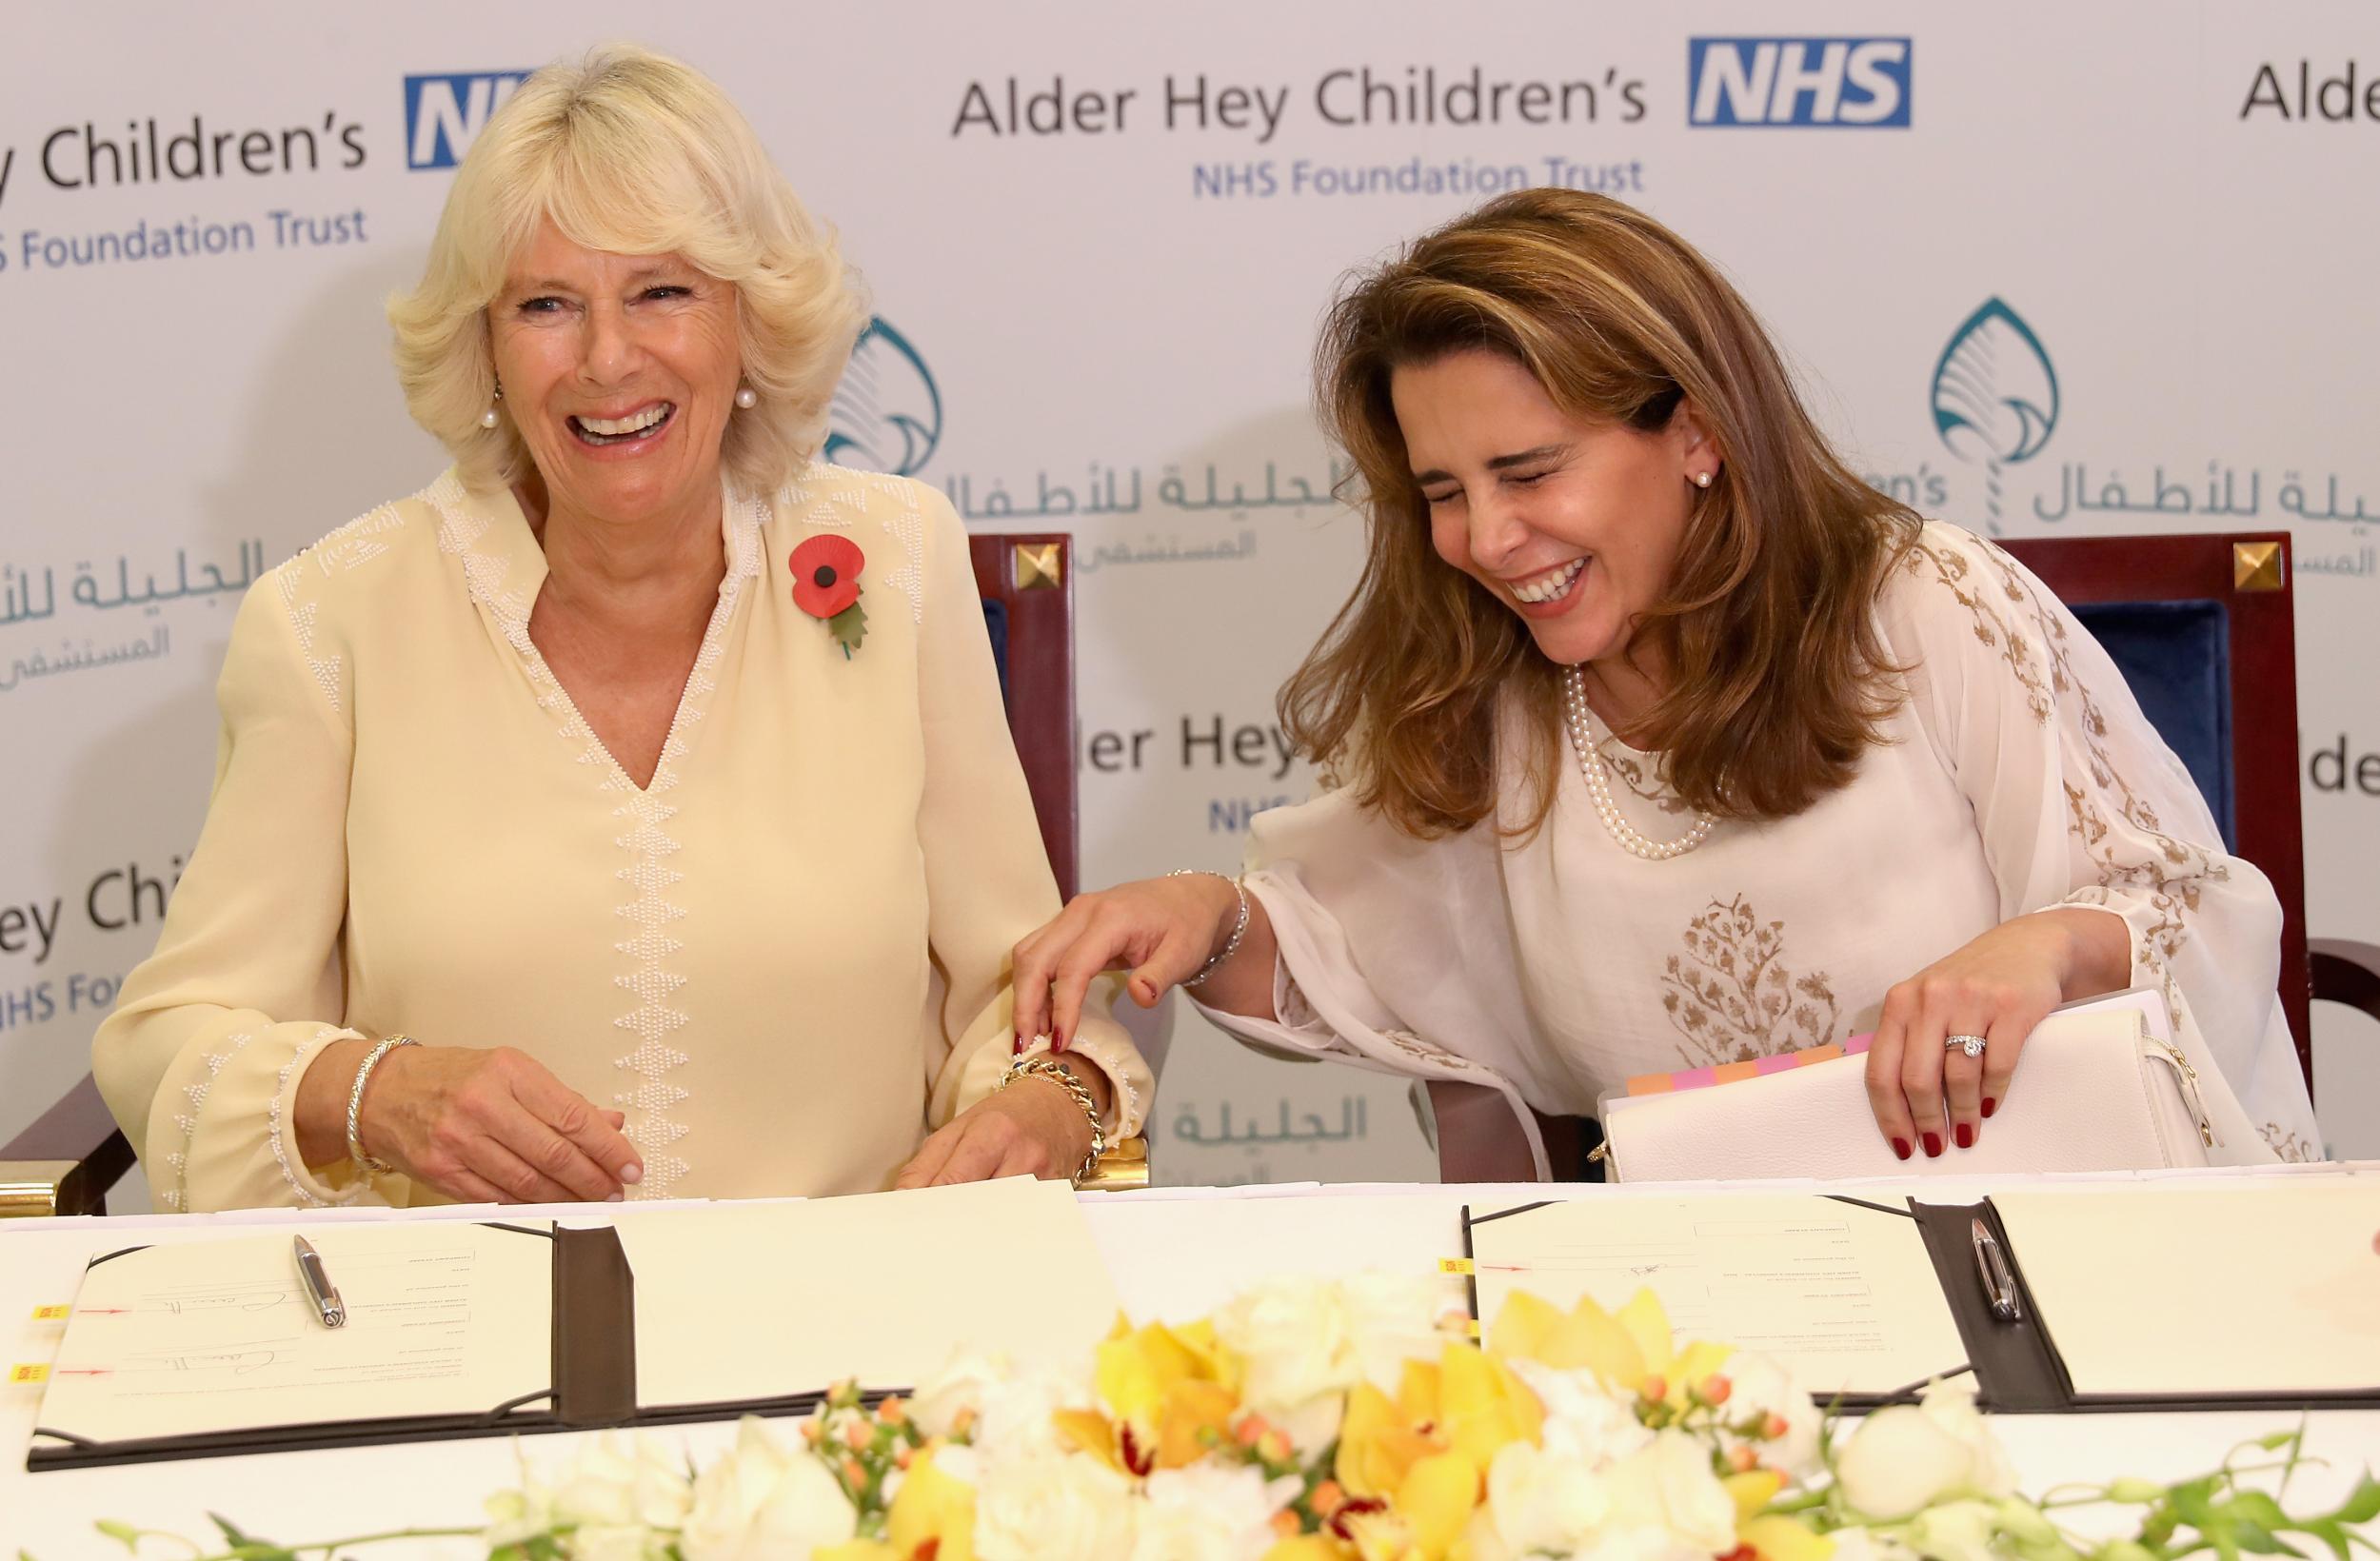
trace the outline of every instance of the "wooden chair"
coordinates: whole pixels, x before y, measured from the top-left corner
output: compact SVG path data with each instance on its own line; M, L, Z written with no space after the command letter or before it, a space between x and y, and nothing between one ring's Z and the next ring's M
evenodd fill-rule
M1062 899L1075 893L1077 871L1077 790L1073 758L1074 697L1070 539L1061 533L971 537L971 558L1010 722ZM0 1215L102 1215L105 1195L133 1163L134 1153L88 1076L42 1116L0 1149ZM1111 1147L1084 1189L1114 1192L1145 1186L1149 1176L1145 1138L1137 1136ZM1164 1017L1125 1006L1119 1014L1147 1052L1161 1048Z
M2271 879L2283 910L2280 1001L2312 1088L2311 1001L2335 1001L2380 1019L2380 947L2348 939L2310 939L2306 922L2291 543L2286 533L2210 534L2142 537L2054 536L2006 540L2001 543L2069 606L2114 660L2150 721L2199 784L2230 849L2260 869ZM1444 1180L1531 1179L1532 1168L1499 1097L1475 1086L1434 1084L1429 1088ZM1549 1136L1549 1153L1561 1164L1561 1154Z

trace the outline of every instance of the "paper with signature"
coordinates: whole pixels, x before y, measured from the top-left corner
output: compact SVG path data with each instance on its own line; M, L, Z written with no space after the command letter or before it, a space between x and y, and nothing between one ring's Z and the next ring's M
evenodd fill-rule
M1659 1297L1676 1338L1726 1342L1777 1358L1815 1395L1891 1393L1965 1365L1966 1353L1915 1222L1902 1215L1814 1195L1747 1195L1735 1196L1584 1198L1542 1205L1469 1205L1479 1316L1491 1327L1506 1294L1525 1289L1567 1311L1583 1294L1615 1311L1644 1287Z
M349 1420L476 1413L550 1386L553 1245L545 1235L463 1223L386 1225L343 1224L307 1231L348 1313L343 1328L325 1328L299 1279L289 1233L157 1246L108 1257L87 1271L48 1386L37 1426L99 1443ZM542 1234L545 1222L521 1222Z

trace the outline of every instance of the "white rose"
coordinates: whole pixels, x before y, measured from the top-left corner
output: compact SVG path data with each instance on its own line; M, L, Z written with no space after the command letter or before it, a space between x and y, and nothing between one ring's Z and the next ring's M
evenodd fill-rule
M1663 1531L1713 1556L1735 1549L1735 1512L1732 1499L1713 1470L1710 1451L1700 1440L1672 1429L1658 1433L1650 1445L1616 1463L1608 1472L1612 1503L1611 1524L1615 1531L1639 1528Z
M1403 1365L1409 1360L1438 1361L1446 1340L1436 1325L1444 1291L1439 1280L1408 1274L1371 1272L1352 1275L1341 1281L1357 1373L1391 1395L1401 1384Z
M1272 1517L1299 1494L1302 1482L1294 1475L1268 1482L1257 1467L1201 1462L1181 1469L1160 1471L1148 1476L1131 1561L1259 1561L1279 1538L1271 1527Z
M1244 1401L1259 1413L1275 1418L1324 1395L1354 1387L1359 1373L1350 1311L1341 1285L1315 1278L1284 1278L1262 1283L1244 1291L1214 1316L1217 1338L1245 1362Z
M1059 1409L1092 1407L1094 1399L1088 1377L1077 1378L1043 1370L1017 1372L1002 1355L959 1357L919 1391L909 1403L909 1414L928 1435L952 1436L963 1413L975 1415L974 1443L989 1456L999 1460L1060 1452L1064 1446L1053 1418Z
M813 1548L843 1542L855 1536L858 1515L832 1473L806 1449L788 1452L771 1439L760 1420L747 1416L741 1424L735 1451L699 1475L680 1548L687 1561L768 1561L781 1556L806 1556Z
M1895 1405L1875 1412L1863 1420L1835 1459L1835 1474L1847 1501L1859 1512L1879 1520L1902 1519L1945 1497L2007 1494L2013 1488L2013 1474L1985 1420L1974 1409L1971 1393L1938 1383L1928 1387L1918 1406Z
M1811 1396L1777 1361L1761 1354L1740 1353L1731 1355L1723 1370L1733 1391L1721 1414L1732 1423L1741 1423L1745 1418L1777 1416L1787 1424L1783 1436L1755 1444L1761 1462L1799 1481L1815 1473L1819 1466L1819 1443L1822 1416Z
M1571 1561L1709 1561L1710 1553L1672 1530L1655 1525L1634 1525L1606 1530L1590 1545L1571 1552Z
M1649 1445L1655 1435L1636 1416L1632 1403L1624 1403L1608 1393L1590 1370L1557 1370L1526 1358L1506 1362L1515 1374L1537 1396L1545 1411L1541 1440L1547 1452L1577 1460L1590 1469L1600 1469Z
M1963 1500L1934 1506L1920 1512L1909 1526L1907 1537L1909 1546L1930 1561L2001 1561L1994 1548L1996 1513L1993 1505L1977 1500Z
M551 1492L529 1479L525 1467L522 1488L489 1496L484 1504L491 1521L483 1537L491 1551L549 1531L556 1522Z
M676 1528L684 1522L691 1507L692 1490L688 1479L659 1442L650 1436L639 1436L626 1452L605 1436L583 1448L552 1492L555 1513L560 1520L587 1524Z
M1501 1553L1521 1554L1544 1551L1566 1551L1582 1544L1611 1516L1612 1499L1608 1485L1588 1461L1517 1440L1498 1451L1488 1471L1486 1509Z
M974 1546L982 1561L1105 1561L1127 1552L1132 1546L1136 1515L1131 1488L1121 1476L1088 1456L1054 1452L985 1464L978 1489Z

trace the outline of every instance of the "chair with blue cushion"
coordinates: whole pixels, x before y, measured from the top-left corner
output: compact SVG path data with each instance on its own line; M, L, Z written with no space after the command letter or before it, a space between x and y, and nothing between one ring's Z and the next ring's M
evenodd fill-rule
M971 537L971 557L1011 727L1061 897L1075 893L1077 870L1077 792L1073 756L1074 695L1070 541L1062 533ZM105 1195L133 1164L133 1152L89 1076L39 1118L0 1149L0 1216L105 1213ZM1111 1147L1085 1189L1113 1192L1148 1185L1145 1140L1137 1136ZM1167 1011L1145 1013L1123 1003L1117 1012L1155 1068L1160 1063L1166 1039Z

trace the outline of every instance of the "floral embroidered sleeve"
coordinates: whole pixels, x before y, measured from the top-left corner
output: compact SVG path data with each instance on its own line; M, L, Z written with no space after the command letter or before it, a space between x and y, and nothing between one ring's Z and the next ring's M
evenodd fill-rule
M991 1093L1012 1061L1011 955L1016 941L1054 916L1061 907L1030 797L1004 716L962 522L939 491L902 481L900 500L918 510L923 583L918 609L920 707L925 760L924 793L918 822L930 902L929 940L944 1050L930 1083L929 1124L937 1127ZM1111 980L1094 988L1070 1052L1101 1069L1113 1088L1110 1136L1139 1134L1154 1085L1149 1070L1121 1026L1106 1015L1116 993Z
M1338 789L1299 805L1264 811L1251 824L1246 888L1265 907L1279 948L1272 1020L1254 1019L1198 1005L1205 1017L1260 1053L1304 1058L1323 1055L1376 1073L1484 1086L1506 1098L1542 1175L1546 1160L1521 1093L1546 1056L1524 1007L1495 828L1487 825L1426 842L1409 838Z
M120 1003L94 1037L94 1069L103 1094L141 1157L160 1207L182 1211L354 1202L369 1189L343 1164L322 1174L307 1170L297 1151L291 1115L299 1079L324 1044L354 1034L318 1017L342 1012L338 939L346 905L346 804L352 752L337 654L317 641L315 603L305 599L310 565L301 556L250 589L234 625L218 692L222 721L215 783L203 833L172 899L157 950L129 976Z
M1886 629L1898 655L1916 663L1911 679L1918 717L1973 808L2006 919L2060 905L2100 907L2125 921L2132 944L2131 984L2163 990L2186 1051L2228 1086L2206 1091L2221 1163L2319 1157L2317 1131L2286 1021L2276 1001L2281 912L2271 884L2253 865L2226 852L2212 816L2184 768L2141 713L2119 671L2069 610L2007 553L1959 529L1934 523L1906 556L1885 596Z

